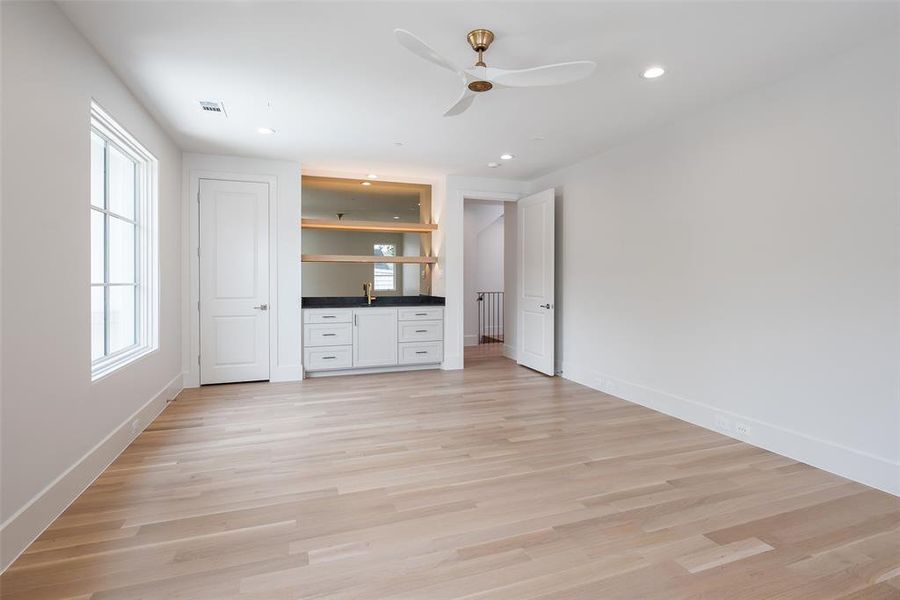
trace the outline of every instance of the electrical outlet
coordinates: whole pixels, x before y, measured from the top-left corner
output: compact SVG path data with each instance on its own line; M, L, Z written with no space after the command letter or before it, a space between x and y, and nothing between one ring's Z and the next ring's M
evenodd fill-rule
M737 423L735 429L736 434L745 437L749 437L751 430L750 425L746 423Z
M135 418L131 423L131 432L133 435L139 433L140 429L140 423L139 419Z
M715 415L715 427L721 431L728 433L732 433L732 424L730 419L722 415Z

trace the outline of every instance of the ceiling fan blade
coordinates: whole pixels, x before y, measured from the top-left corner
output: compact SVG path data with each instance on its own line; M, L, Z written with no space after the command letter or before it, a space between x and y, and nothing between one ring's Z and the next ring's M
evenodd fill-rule
M460 114L469 108L477 95L464 86L463 92L456 102L444 113L444 117L453 116Z
M524 69L513 69L487 68L487 79L495 84L508 87L520 87L551 86L569 83L585 78L591 74L596 67L596 63L592 61L576 61L572 62L554 64Z
M405 48L422 58L437 65L447 69L455 73L459 73L460 69L440 55L423 41L409 31L401 29L395 29L394 32L398 42Z

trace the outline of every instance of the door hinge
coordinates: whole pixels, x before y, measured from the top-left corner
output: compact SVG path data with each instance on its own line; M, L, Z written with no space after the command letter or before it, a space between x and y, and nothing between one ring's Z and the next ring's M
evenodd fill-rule
M199 313L200 309L200 302L198 299L197 306L197 310Z
M199 354L198 355L198 365L202 364L201 363L201 358Z
M198 245L197 252L197 256L200 257L201 251L199 246Z

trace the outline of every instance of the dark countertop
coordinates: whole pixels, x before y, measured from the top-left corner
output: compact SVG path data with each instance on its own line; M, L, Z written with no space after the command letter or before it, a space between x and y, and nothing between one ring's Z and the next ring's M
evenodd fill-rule
M417 296L379 296L369 305L364 296L336 297L303 297L301 307L306 308L348 308L369 307L424 306L445 306L445 297L421 295Z

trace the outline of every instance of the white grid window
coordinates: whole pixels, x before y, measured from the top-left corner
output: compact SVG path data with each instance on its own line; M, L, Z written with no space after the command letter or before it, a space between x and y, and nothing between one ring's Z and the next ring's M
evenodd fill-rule
M396 282L396 263L374 263L374 289L377 291L396 291L397 287ZM374 244L374 256L396 256L396 245L392 244Z
M91 172L90 210L91 234L91 347L92 381L97 379L158 348L158 286L156 236L156 196L157 160L96 104L92 103L90 140Z

